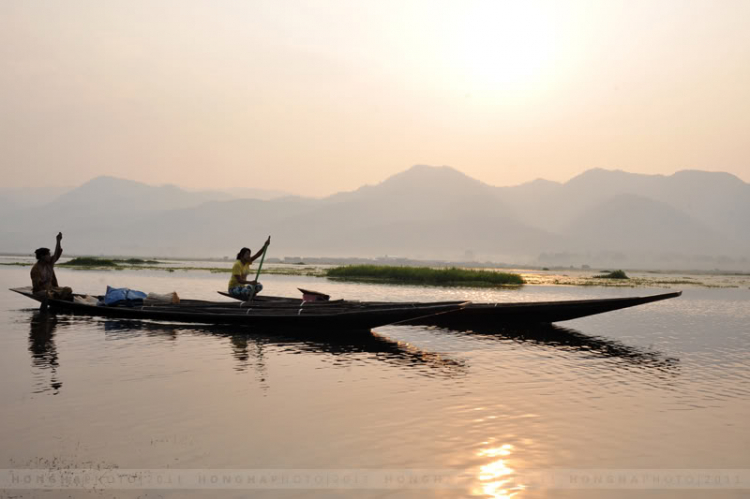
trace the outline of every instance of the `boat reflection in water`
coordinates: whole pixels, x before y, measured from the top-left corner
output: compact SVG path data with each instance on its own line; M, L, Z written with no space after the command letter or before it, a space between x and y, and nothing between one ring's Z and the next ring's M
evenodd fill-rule
M35 393L50 392L54 395L58 394L62 386L62 382L58 378L58 371L59 364L57 348L55 342L55 334L58 324L58 320L55 314L36 311L30 318L29 349L31 356L32 366L39 369L40 374ZM49 372L49 376L42 373Z
M666 356L661 352L654 350L631 346L625 344L619 341L597 336L588 335L576 330L562 327L552 324L530 324L528 325L514 325L506 327L479 327L474 325L470 328L463 329L455 327L451 329L433 327L429 329L439 330L444 334L453 334L468 335L489 341L512 341L522 343L553 347L560 350L587 353L593 356L622 361L627 365L639 367L652 368L665 374L673 375L679 366L679 359Z
M174 341L181 333L207 335L230 340L233 355L238 363L236 369L243 372L251 366L260 376L261 380L265 382L265 350L270 347L280 347L293 353L302 353L314 355L329 355L337 357L337 362L343 364L355 362L357 356L364 354L373 359L397 367L414 368L415 372L429 377L433 376L448 377L463 376L466 372L465 361L452 359L442 354L423 350L406 342L393 340L370 331L353 331L349 333L338 331L329 335L318 333L309 336L292 331L270 332L259 332L239 326L228 326L157 323L145 321L132 321L119 319L91 320L100 323L108 334L136 335L141 334L164 337Z

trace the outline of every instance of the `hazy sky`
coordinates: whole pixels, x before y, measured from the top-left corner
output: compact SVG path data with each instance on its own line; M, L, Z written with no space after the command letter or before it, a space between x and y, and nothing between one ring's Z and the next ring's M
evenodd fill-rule
M723 170L750 182L750 1L499 1L376 0L372 1L207 1L185 0L63 1L1 0L0 9L0 186L76 185L103 173L150 183L173 183L190 188L257 187L319 196L380 181L415 164L449 165L492 185L511 185L541 177L562 182L593 166L667 175L682 169Z

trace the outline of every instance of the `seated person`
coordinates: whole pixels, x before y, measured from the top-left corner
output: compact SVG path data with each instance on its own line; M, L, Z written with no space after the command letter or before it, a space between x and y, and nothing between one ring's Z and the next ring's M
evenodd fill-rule
M262 284L255 280L249 281L247 279L252 262L259 258L270 243L270 236L261 248L254 256L249 248L243 247L237 255L237 260L232 269L232 274L228 284L228 292L233 296L247 301L257 294L262 290Z
M52 298L73 301L72 290L70 287L59 287L54 270L54 265L59 259L63 252L61 245L62 233L60 232L56 237L56 246L54 255L53 256L48 248L40 248L35 251L37 262L32 268L30 273L32 282L32 292L36 295L46 298Z

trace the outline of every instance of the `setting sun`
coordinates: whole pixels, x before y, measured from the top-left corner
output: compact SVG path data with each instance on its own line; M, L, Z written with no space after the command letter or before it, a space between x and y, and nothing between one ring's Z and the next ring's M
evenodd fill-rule
M550 76L555 54L554 26L547 11L542 10L536 4L513 2L484 2L480 4L472 4L456 18L456 30L445 39L447 61L455 71L453 77L458 84L465 85L467 91L477 91L487 93L521 93L542 79Z

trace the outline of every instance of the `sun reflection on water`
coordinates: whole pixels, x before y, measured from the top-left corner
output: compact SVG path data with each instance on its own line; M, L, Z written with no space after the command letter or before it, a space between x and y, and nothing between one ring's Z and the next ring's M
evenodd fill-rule
M503 446L482 449L476 454L480 457L495 458L501 457L479 467L478 478L481 486L475 490L475 495L480 495L490 497L496 499L509 499L515 497L524 489L523 485L516 482L514 478L514 471L509 465L509 457L512 453L514 447L510 444L501 445Z

